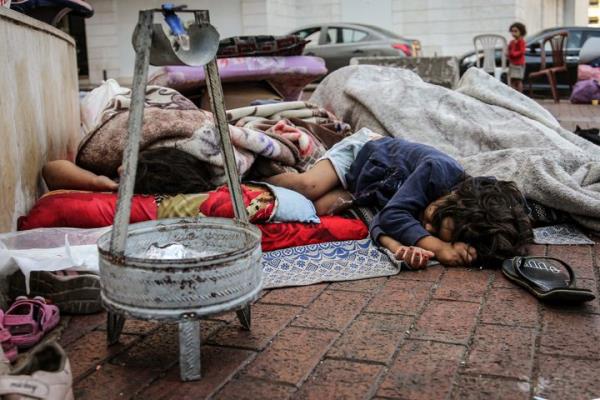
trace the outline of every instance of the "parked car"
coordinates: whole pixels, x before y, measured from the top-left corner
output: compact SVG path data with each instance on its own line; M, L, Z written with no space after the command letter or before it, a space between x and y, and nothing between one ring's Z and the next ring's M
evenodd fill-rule
M327 24L305 26L290 32L310 41L304 50L304 54L317 56L324 59L329 72L340 68L349 64L350 59L354 57L377 56L392 56L409 57L419 55L421 48L420 41L405 38L394 33L378 27L364 24L331 23Z
M541 51L540 46L542 38L555 32L562 31L567 31L569 34L566 45L565 59L567 64L567 73L561 73L557 74L557 80L558 88L563 90L568 88L570 84L574 84L577 80L577 67L579 60L579 53L581 48L587 39L591 37L600 37L600 28L586 27L556 27L543 30L525 38L526 44L526 74L525 83L529 72L540 71ZM460 63L460 71L461 75L469 68L476 65L476 56L474 51L473 51L462 56ZM549 84L542 79L534 80L534 88L540 89L549 88ZM546 44L547 63L551 66L552 60L552 56L550 44ZM497 49L496 54L497 65L500 65L501 52Z

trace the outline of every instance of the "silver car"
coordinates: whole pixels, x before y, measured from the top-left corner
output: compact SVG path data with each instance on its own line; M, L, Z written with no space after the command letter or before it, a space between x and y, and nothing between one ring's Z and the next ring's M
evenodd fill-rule
M418 40L404 38L394 33L378 27L364 24L330 23L331 24L312 25L299 28L290 33L310 41L305 48L304 54L317 56L324 59L329 72L348 65L351 58L355 57L376 56L391 56L410 57L420 55L421 45Z

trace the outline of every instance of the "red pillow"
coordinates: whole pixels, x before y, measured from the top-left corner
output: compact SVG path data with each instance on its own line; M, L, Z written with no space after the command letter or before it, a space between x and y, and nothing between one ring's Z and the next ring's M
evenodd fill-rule
M113 223L117 197L117 193L102 193L63 191L55 191L43 196L26 216L18 218L18 230L58 227L93 228L108 226ZM368 228L361 220L344 218L337 216L322 216L320 224L292 222L288 223L266 223L256 224L262 233L262 250L266 251L311 244L336 241L364 239L368 234ZM200 206L200 210L204 215L218 217L233 217L233 212L227 188L220 188L213 192ZM134 195L132 203L130 223L140 222L157 219L158 208L154 196ZM259 191L244 187L244 202L252 207L252 201L264 200ZM252 220L260 220L271 215L273 206L267 203L264 208L259 205Z
M293 222L287 223L274 223L258 224L257 227L262 231L262 247L263 251L270 251L285 248L328 242L351 240L358 240L366 238L368 234L368 228L361 220L345 218L338 216L320 216L321 223L317 224Z
M25 230L37 228L63 227L86 228L97 228L112 225L114 218L117 197L116 193L103 193L68 191L55 191L47 194L38 201L27 215L18 219L18 230ZM135 195L132 202L130 223L157 219L157 206L154 196L142 195Z

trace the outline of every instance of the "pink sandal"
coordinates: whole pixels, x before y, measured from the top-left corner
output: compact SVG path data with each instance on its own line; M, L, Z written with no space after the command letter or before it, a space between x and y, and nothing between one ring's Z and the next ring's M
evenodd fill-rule
M33 299L29 299L20 295L6 313L4 320L4 324L9 330L12 337L12 341L18 348L28 348L33 346L39 342L46 333L54 328L59 323L59 311L58 306L47 304L44 298L38 296Z
M8 329L4 325L4 312L0 309L0 345L6 358L11 362L15 360L17 356L17 348L12 340L12 336Z

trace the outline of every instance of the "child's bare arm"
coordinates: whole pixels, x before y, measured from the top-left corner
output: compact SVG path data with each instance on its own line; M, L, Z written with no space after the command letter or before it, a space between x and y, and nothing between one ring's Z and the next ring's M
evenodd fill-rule
M118 184L105 176L99 176L91 172L81 168L69 161L65 160L56 160L48 163L43 167L42 174L47 186L50 190L67 189L97 191L113 191L118 189Z

